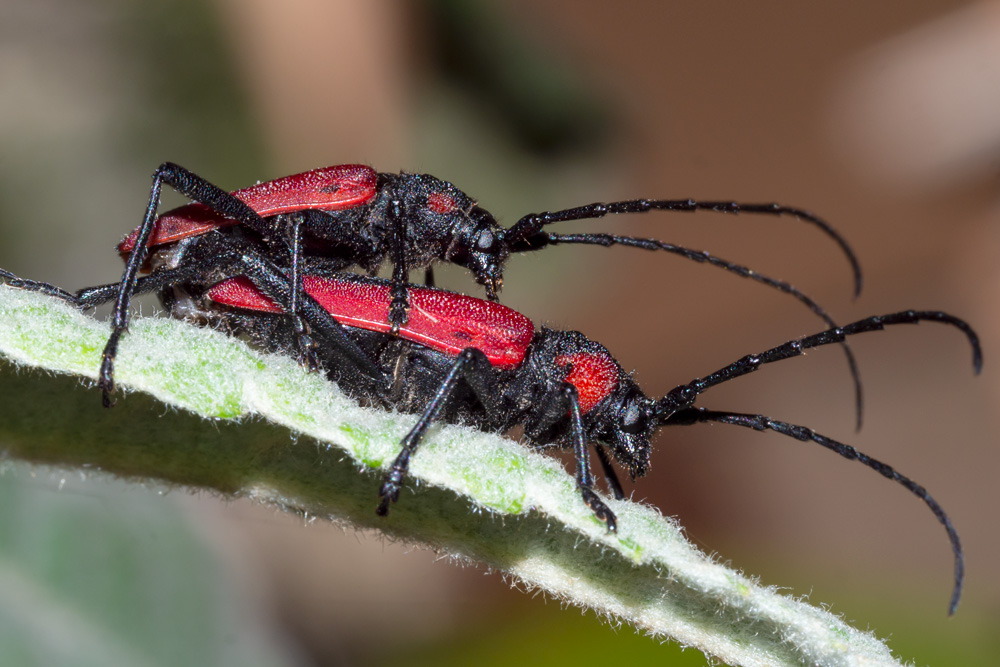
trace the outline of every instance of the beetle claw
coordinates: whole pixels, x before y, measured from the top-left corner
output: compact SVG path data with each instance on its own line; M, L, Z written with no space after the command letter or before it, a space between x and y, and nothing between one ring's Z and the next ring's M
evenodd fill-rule
M609 532L616 532L617 528L617 520L615 515L611 509L602 501L594 490L586 487L582 487L581 491L584 502L594 513L597 518L606 524Z
M113 374L113 358L107 355L103 357L101 368L99 373L98 386L102 391L102 403L105 408L110 408L114 406L116 402L114 396L116 389Z

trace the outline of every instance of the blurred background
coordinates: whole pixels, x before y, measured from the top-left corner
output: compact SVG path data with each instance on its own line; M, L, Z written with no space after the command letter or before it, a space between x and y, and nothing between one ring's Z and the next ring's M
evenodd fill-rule
M842 353L829 347L712 390L700 402L707 407L756 412L811 427L887 462L927 487L949 512L963 539L967 560L966 591L956 617L945 617L953 562L943 530L919 500L860 465L780 436L711 425L664 431L657 440L651 474L627 488L681 522L700 547L769 584L820 603L884 637L902 658L936 664L995 664L1000 607L996 403L1000 220L1000 3L921 0L803 4L789 0L690 2L548 0L466 1L179 0L172 3L52 0L1 0L0 5L0 267L71 289L118 280L122 268L112 246L140 221L153 168L169 158L230 189L328 164L364 162L382 171L422 171L452 181L509 225L525 213L635 197L776 201L812 210L832 222L855 247L865 272L865 291L852 301L849 267L830 240L794 219L656 213L581 224L574 227L658 238L703 250L791 282L818 300L841 322L906 308L947 310L970 321L984 338L985 375L973 378L966 344L958 332L939 326L902 327L853 339L866 391L865 428L855 433L852 388ZM126 645L149 664L169 664L179 645L190 649L191 664L446 664L618 660L704 665L701 654L666 646L508 587L498 575L438 561L433 553L279 515L267 508L104 481L68 484L59 473L8 465L0 491L32 527L59 518L77 528L59 547L83 578L115 565L115 549L139 549L150 564L137 576L191 586L196 570L227 620L217 636L191 621L206 603L193 596L177 615L158 614L159 644L108 623L90 641ZM789 297L716 269L643 251L566 246L510 261L502 299L539 322L582 331L607 346L653 395L747 355L824 327ZM57 584L34 581L52 607L26 604L24 613L60 614ZM480 294L461 270L438 273L446 287ZM0 551L10 554L25 534L1 520ZM22 614L9 571L1 595ZM166 542L191 545L180 559ZM221 646L209 661L200 641ZM153 587L148 604L158 610L161 590Z

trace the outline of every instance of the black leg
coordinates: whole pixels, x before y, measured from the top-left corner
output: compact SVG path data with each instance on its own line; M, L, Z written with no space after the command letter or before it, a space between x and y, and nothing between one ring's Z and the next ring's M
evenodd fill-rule
M270 230L268 224L244 202L180 166L167 162L155 170L148 204L133 249L126 262L112 316L112 330L104 350L98 383L102 391L102 400L106 407L113 406L115 387L113 376L113 367L119 340L128 326L130 300L134 292L138 273L145 261L148 251L147 244L154 227L163 182L186 196L211 208L225 217L236 219L260 235L265 243L270 243Z
M63 300L80 309L93 308L115 300L120 290L120 283L113 283L81 289L74 294L49 284L22 279L0 268L0 277L5 283L18 288L43 293ZM169 285L199 278L204 275L205 269L197 264L192 264L170 269L162 268L147 276L137 278L133 295L144 294L158 291Z
M402 208L402 203L398 200L393 200L388 209L388 213L393 234L391 251L393 264L392 285L392 300L390 305L389 320L392 335L396 335L400 327L407 322L409 266L407 260L407 225Z
M507 238L513 253L533 249L533 237L546 226L558 222L601 218L607 215L642 213L654 210L684 211L708 210L726 213L745 213L795 217L817 227L838 244L851 264L855 286L855 297L861 292L862 282L860 266L852 250L845 240L831 225L820 218L804 210L772 203L754 204L720 201L670 200L639 199L609 203L597 203L560 211L526 215L508 230Z
M428 429L447 404L460 380L464 380L490 412L492 403L489 399L490 393L487 386L486 375L490 366L488 359L479 349L467 348L458 356L433 397L413 427L401 443L402 447L385 478L380 489L380 502L376 511L379 516L388 515L390 504L398 500L399 493L408 471L409 461L420 444Z
M161 188L161 179L154 174L153 186L143 223L134 248L127 261L115 303L112 316L112 330L104 349L98 379L98 386L102 391L102 402L106 408L114 405L115 386L113 376L113 365L120 337L128 327L128 307L135 290L138 271L145 261L147 250L146 244L152 231Z
M954 613L961 596L964 574L964 558L958 535L950 519L939 504L929 494L925 488L899 473L890 466L859 451L855 448L817 433L808 428L774 420L762 415L715 411L701 408L687 408L674 414L664 425L686 425L702 422L717 422L735 425L760 431L771 430L804 442L812 441L850 460L855 460L903 486L926 503L946 531L954 554L954 587L949 609L949 615Z
M676 387L656 402L655 413L661 423L677 411L692 406L697 396L714 386L757 370L762 365L801 355L808 349L843 341L846 337L862 333L881 330L888 326L903 324L914 324L924 321L936 321L956 327L966 335L973 351L973 366L976 373L980 372L982 364L982 353L977 335L967 323L960 319L939 311L911 311L902 312L866 318L841 327L830 329L813 335L790 341L758 354L748 355L725 367L707 376Z
M77 306L77 301L76 296L56 286L46 283L23 279L8 271L0 269L0 281L13 287L30 291L38 292L44 294L62 299L71 303Z
M292 280L251 245L220 239L214 245L206 241L201 249L203 259L193 259L182 266L171 269L159 269L151 274L134 280L132 294L155 292L167 286L185 281L202 282L212 271L236 275L245 274L260 289L287 312L292 312ZM370 378L375 385L382 385L385 380L377 366L347 334L344 328L310 296L303 293L297 307L305 325L323 336L324 343L332 346L361 373ZM81 309L95 307L121 296L121 283L115 283L82 289L75 295L52 285L23 279L0 268L0 279L14 287L44 293L64 300ZM114 328L104 354L112 349L111 363L123 330Z
M594 513L598 519L605 523L610 532L616 532L617 522L615 515L600 498L593 487L593 477L590 467L588 448L588 444L585 439L581 418L577 390L573 385L565 384L562 389L562 394L569 407L571 435L574 446L574 456L576 464L576 482L584 502Z
M547 437L551 437L552 429L564 422L568 413L570 419L568 435L573 445L577 485L585 502L594 512L599 519L607 523L609 530L616 531L616 519L614 514L600 499L593 487L594 481L590 466L588 450L581 419L577 389L572 384L564 383L555 391L549 392L537 402L532 410L530 419L525 425L525 436L530 440L537 443L545 443ZM598 455L608 479L609 486L616 498L621 499L624 495L615 473L601 447L597 445Z
M622 501L625 497L621 483L604 446L596 443L594 447L596 452L604 474L606 482L615 499Z
M424 275L424 284L429 287L436 287L434 272L432 266L428 266L425 270Z
M193 201L203 204L222 216L239 222L259 235L268 246L274 242L274 228L243 201L194 173L176 164L165 162L153 173L154 187L160 182L165 183Z
M137 291L153 291L185 279L204 279L208 274L245 275L266 295L287 313L291 313L293 292L292 279L251 244L240 244L221 236L217 243L210 246L207 240L201 250L204 257L177 269L158 271L137 281ZM385 384L385 378L376 364L348 335L345 329L318 303L303 292L297 307L303 320L310 330L322 338L323 344L334 350L347 362L353 365L359 374L369 379L373 389ZM80 291L78 301L86 306L95 305L106 299L116 285L109 285Z
M198 262L193 262L173 268L159 268L151 274L137 279L134 294L143 294L157 292L169 286L187 282L203 282L205 277L216 265L210 261L204 261ZM91 308L113 300L117 294L120 286L119 282L105 285L80 289L75 295L80 308Z
M302 251L302 216L289 216L289 242L291 254L291 280L292 290L288 312L292 318L296 336L299 364L315 372L318 368L316 356L316 346L308 326L301 314L301 303L303 296Z
M291 278L252 245L234 245L221 241L219 251L205 262L213 268L225 267L230 275L245 275L266 295L287 313L291 313L291 303L294 290ZM317 302L307 293L303 292L298 308L302 318L314 334L321 337L324 344L333 346L343 358L355 366L358 371L379 386L385 384L385 378L375 363L348 335L345 328L340 324Z

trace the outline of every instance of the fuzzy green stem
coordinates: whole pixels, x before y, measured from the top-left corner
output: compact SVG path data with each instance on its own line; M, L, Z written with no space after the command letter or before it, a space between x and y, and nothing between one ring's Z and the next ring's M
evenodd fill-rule
M118 385L127 392L112 411L101 409L98 391L82 387L80 378L95 378L108 328L57 300L0 285L0 401L0 448L7 456L60 467L94 469L131 478L150 478L264 501L290 511L379 530L389 536L422 543L451 555L483 562L553 596L700 650L731 665L899 665L881 641L802 601L783 596L711 560L687 541L677 523L650 507L627 501L607 501L618 517L618 532L610 535L581 500L571 476L556 461L500 436L456 426L436 427L413 462L407 487L387 518L375 516L380 470L390 464L415 417L362 408L317 374L308 374L288 358L261 354L220 333L171 320L136 318L122 343L116 366ZM29 367L56 373L25 372Z

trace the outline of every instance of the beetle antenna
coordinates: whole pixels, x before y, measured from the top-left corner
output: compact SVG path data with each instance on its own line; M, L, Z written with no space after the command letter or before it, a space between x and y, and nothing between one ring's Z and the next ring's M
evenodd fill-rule
M541 232L543 227L558 222L600 218L613 214L642 213L653 210L686 211L708 210L725 213L744 213L795 217L818 228L837 243L850 263L853 275L855 298L860 294L863 282L860 265L852 249L839 232L824 220L805 210L772 203L752 204L723 201L669 200L639 199L607 203L596 203L559 211L527 215L523 217L508 230L507 239L512 251L532 250L531 237Z
M665 423L674 413L692 406L697 396L714 386L757 370L762 365L801 355L808 349L841 342L849 336L883 329L887 326L918 323L922 321L936 321L956 327L965 334L972 348L974 373L979 374L982 366L982 352L977 334L966 322L952 315L938 311L916 311L910 310L891 314L874 316L808 336L790 341L761 353L748 355L703 378L696 379L687 384L677 386L656 402L653 412L658 423Z
M774 420L762 415L715 411L694 407L688 407L673 414L663 425L687 425L703 422L716 422L740 426L760 431L772 430L803 442L812 441L850 460L855 460L903 486L924 501L947 532L954 556L954 584L948 614L953 615L961 598L964 576L964 558L958 534L950 519L938 502L920 485L898 472L890 466L861 452L855 448L819 434L808 428Z
M774 279L741 265L733 263L705 252L691 249L654 239L641 238L606 234L550 234L545 234L548 244L555 245L562 243L599 245L605 247L620 245L654 251L660 250L675 254L699 263L705 263L758 282L790 295L802 303L831 327L836 327L837 323L830 316L816 301L787 282ZM855 397L856 429L861 430L863 418L863 390L856 359L847 342L841 341L854 385Z

